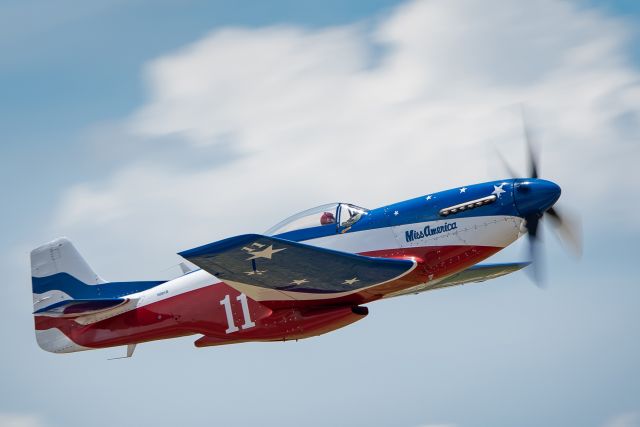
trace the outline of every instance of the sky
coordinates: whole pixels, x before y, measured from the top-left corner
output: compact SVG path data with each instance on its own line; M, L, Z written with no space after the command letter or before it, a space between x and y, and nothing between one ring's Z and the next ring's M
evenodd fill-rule
M640 427L640 291L634 266L640 229L637 222L640 149L640 6L634 1L539 1L532 4L502 0L318 1L34 1L0 1L0 176L2 183L0 266L5 278L0 331L4 344L0 359L0 427L30 427L138 425L311 426L338 425L419 427L546 426ZM167 279L178 275L178 251L242 233L263 231L296 211L337 200L373 207L449 188L506 177L498 151L522 174L526 173L520 106L540 148L541 175L563 187L559 208L581 218L585 249L581 261L570 257L547 226L544 231L547 287L541 291L521 272L489 282L372 303L367 319L330 334L300 342L241 345L196 349L192 337L139 345L132 360L106 360L124 354L122 347L60 356L39 350L33 332L28 254L31 249L62 234L70 238L100 276L112 280ZM527 258L521 241L497 256L501 262Z

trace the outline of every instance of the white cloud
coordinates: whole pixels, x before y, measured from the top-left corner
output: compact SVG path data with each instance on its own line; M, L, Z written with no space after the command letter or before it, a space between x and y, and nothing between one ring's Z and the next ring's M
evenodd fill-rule
M34 415L5 413L0 413L0 427L43 427L44 425L39 417Z
M609 203L624 196L627 187L639 180L629 175L639 155L640 115L640 75L625 58L626 27L620 22L560 0L521 3L499 0L487 2L410 1L379 22L316 30L290 26L223 29L149 64L146 71L150 99L126 121L132 139L160 139L177 135L191 144L184 144L185 159L230 144L237 156L227 164L207 170L172 167L181 159L147 160L142 156L123 162L123 168L98 183L81 183L69 190L61 201L53 227L76 236L85 232L122 241L135 240L134 233L145 237L146 253L156 247L173 248L177 242L200 243L240 232L259 231L294 211L337 199L374 206L438 190L506 175L490 150L496 145L517 165L524 153L518 103L526 101L543 145L543 176L559 181L565 192L563 200L588 215L605 212L628 222L640 200L626 198L625 204Z
M603 427L640 427L640 413L636 412L626 412L613 417L605 423Z

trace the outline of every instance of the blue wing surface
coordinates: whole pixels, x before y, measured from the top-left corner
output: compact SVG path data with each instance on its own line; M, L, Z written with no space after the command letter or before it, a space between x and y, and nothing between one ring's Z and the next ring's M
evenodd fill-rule
M410 260L377 258L369 257L327 249L274 237L252 234L248 234L230 238L181 252L179 255L222 280L227 280L263 288L310 293L336 293L357 290L393 280L403 276L414 268L415 262Z

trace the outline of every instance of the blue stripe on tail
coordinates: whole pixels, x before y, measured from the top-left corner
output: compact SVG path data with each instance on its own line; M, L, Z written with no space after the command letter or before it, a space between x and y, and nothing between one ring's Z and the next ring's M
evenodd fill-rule
M127 295L147 290L166 282L164 281L146 281L124 282L112 282L94 285L88 285L79 280L67 273L62 272L44 277L32 277L32 283L33 293L40 294L54 290L59 290L67 294L74 299L116 298Z

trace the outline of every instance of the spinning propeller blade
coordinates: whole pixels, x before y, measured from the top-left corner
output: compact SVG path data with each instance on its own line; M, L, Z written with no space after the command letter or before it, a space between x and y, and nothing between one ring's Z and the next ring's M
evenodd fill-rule
M528 237L530 258L532 262L529 270L533 279L537 286L543 287L544 279L541 252L540 225L543 218L548 215L552 226L562 243L566 245L575 256L580 257L582 252L582 244L581 229L579 217L562 213L557 207L551 206L545 211L533 213L525 216L526 226ZM533 140L532 133L527 125L523 107L521 111L522 117L524 138L527 146L529 177L535 179L539 179L539 166L536 145ZM517 176L501 154L499 156L507 171L512 177Z
M565 212L560 215L558 208L552 207L546 212L549 216L550 220L554 223L556 231L560 237L561 241L568 246L569 250L578 258L582 256L582 234L580 218L576 215L572 214L569 215Z

